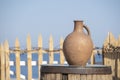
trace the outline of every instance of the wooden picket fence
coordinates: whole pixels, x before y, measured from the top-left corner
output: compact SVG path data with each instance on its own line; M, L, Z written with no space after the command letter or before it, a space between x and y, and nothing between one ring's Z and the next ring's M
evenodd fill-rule
M103 45L103 56L104 56L103 60L104 58L103 62L104 60L104 65L111 66L112 70L112 74L111 75L113 79L114 80L120 80L120 37L119 35L118 39L116 39L115 38L112 33L108 33L108 35Z
M27 65L24 66L27 66L28 71L27 74L28 72L27 78L24 78L28 80L33 80L32 75L32 64L33 66L32 61L33 63L32 58L32 54L33 54L37 53L38 55L38 61L35 63L38 67L38 80L40 80L40 65L43 64L43 54L48 54L49 56L49 62L46 64L54 64L54 54L56 53L60 55L60 62L56 64L65 64L66 61L65 60L63 52L63 41L64 41L61 37L59 45L59 49L54 49L54 43L53 38L54 37L50 36L49 41L49 47L48 49L44 49L42 43L43 43L41 34L38 38L38 46L34 48L33 49L31 42L31 38L29 34L27 37L26 44L27 42L27 47L25 48L28 48L23 50L20 48L20 44L18 38L16 39L15 43L15 47L11 49L11 47L9 47L9 45L8 41L5 41L3 45L2 43L0 46L0 68L1 68L0 72L1 72L0 76L1 80L8 80L12 79L10 77L10 65L11 65L10 61L10 57L9 57L11 53L14 53L15 54L15 58L16 58L14 63L16 64L12 64L16 67L16 73L15 71L16 79L17 80L21 80L21 66L20 68L21 64L20 57L22 53L26 53L27 55ZM105 56L106 54L105 50L109 50L105 48L107 43L105 41L103 48L103 49L104 50L99 49L99 50L94 49L92 55L90 59L92 65L95 64L95 54L98 53L102 53L102 51L103 51L104 59L104 64L107 65L109 64L108 59L113 60L114 60L112 57L112 59ZM118 70L120 70L120 68L118 68L120 65L120 55L117 60L118 62L117 61ZM116 71L118 72L117 74L119 78L120 75L120 71ZM110 65L113 65L114 61L112 64L112 61ZM116 73L114 70L114 74L116 75ZM119 39L119 44L120 42L120 37ZM118 52L116 53L120 53L120 52Z

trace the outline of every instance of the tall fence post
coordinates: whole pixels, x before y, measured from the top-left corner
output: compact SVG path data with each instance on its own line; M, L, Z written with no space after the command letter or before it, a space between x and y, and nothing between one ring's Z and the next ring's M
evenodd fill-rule
M27 37L27 59L28 63L27 61L28 71L28 75L27 78L28 76L28 80L32 80L32 56L31 49L32 51L31 46L31 38L29 34Z
M15 61L16 65L16 79L19 80L20 80L20 72L21 74L20 67L20 46L18 38L16 38L15 45L15 50L16 62Z
M6 72L6 80L10 80L10 65L9 60L10 62L9 56L9 52L10 54L9 49L9 45L7 39L4 44L5 53L5 57L6 67L5 66Z
M65 60L65 58L63 52L63 43L64 41L62 37L60 40L60 64L64 64Z
M42 51L43 53L42 48L42 38L41 34L38 38L38 50L39 48L38 53L38 80L40 80L40 70L43 59L43 56Z
M3 45L1 43L0 48L1 60L1 80L5 80L5 55Z
M53 50L53 38L51 34L49 41L49 64L53 64L54 59Z

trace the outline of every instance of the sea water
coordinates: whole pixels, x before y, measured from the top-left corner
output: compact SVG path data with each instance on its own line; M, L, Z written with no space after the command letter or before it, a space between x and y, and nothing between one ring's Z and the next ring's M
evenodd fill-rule
M34 66L32 66L32 77L34 78L38 78L38 65ZM27 64L25 65L27 66L23 66L19 67L21 68L21 74L27 76L28 74ZM21 61L25 61L27 63L27 53L22 54L20 55L20 59ZM32 56L32 61L38 61L38 54L37 53L33 53ZM47 54L43 54L43 61L47 61L48 64L49 61L49 55ZM58 54L54 54L54 61L58 61L59 64L60 60L58 59L60 59L60 55ZM10 61L14 61L15 63L15 55L16 54L12 53L10 55ZM16 69L15 64L14 66L10 66L10 70L14 72L16 72ZM16 76L14 75L9 76L12 78L16 78Z
M37 79L38 77L38 65L34 66L32 66L32 77L33 79ZM21 68L21 74L25 76L29 75L28 74L27 64L25 65L27 66L23 66L19 67ZM21 61L25 61L27 63L27 53L24 53L20 55L20 59ZM101 63L102 61L102 55L95 55L95 59L96 61L94 62L98 63ZM33 53L32 56L32 61L38 61L38 54L37 53ZM43 54L43 61L47 61L48 64L49 60L49 54L45 54L47 53ZM60 62L60 55L58 54L54 54L54 61L58 61L59 64ZM15 63L15 55L16 54L12 53L10 55L10 61L14 61ZM15 64L14 66L10 66L10 70L14 72L16 72L16 69ZM11 78L16 78L16 75L10 75ZM89 63L90 63L90 62L89 61Z

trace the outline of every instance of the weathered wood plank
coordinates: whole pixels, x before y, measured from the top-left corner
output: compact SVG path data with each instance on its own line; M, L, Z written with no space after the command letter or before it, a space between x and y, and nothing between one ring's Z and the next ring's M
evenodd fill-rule
M68 80L80 80L80 74L68 74Z
M45 74L45 80L50 80L51 76L50 77L50 73L46 73L48 74Z
M15 52L16 60L16 78L17 80L21 80L20 77L21 70L20 69L20 44L18 38L16 38L15 45L16 54Z
M58 73L56 73L55 76L55 80L62 80L62 74Z
M79 80L80 80L80 74L76 74L76 79Z
M32 63L31 65L32 60L32 56L31 53L32 55L31 50L31 39L29 34L27 37L27 48L28 52L27 55L27 59L28 63L27 61L28 71L28 77L27 75L28 79L28 80L32 80Z
M38 54L38 80L40 80L40 68L43 60L42 47L42 37L41 34L38 38L38 49L39 47Z
M6 80L10 80L10 67L9 60L10 62L9 55L9 45L7 39L4 44L5 54L6 59L5 57L6 62L5 60L6 64L6 68L5 66L6 72Z
M114 53L109 54L111 55L111 65L112 73L112 77L116 78L115 77L115 57Z
M68 74L62 74L62 80L68 80Z
M49 41L49 52L50 50L49 55L49 64L53 64L54 59L53 50L53 38L51 34Z
M93 74L92 76L92 80L97 80L96 75L97 74Z
M42 79L46 80L56 80L55 74L51 73L44 74L45 76L46 77Z
M68 74L68 80L74 80L74 76L73 75L75 74Z
M0 48L1 60L1 80L5 80L5 55L3 45L1 43Z
M83 80L87 80L87 77L86 79L87 75L80 75L80 79Z
M104 53L104 65L107 65L107 54L109 53Z
M117 62L118 66L118 77L120 80L120 53L118 53L118 64Z
M111 60L110 57L111 59L111 54L109 53L104 53L104 65L109 66L111 64Z
M120 53L116 53L118 54L118 58L117 62L118 66L117 65L118 70L118 74L117 72L119 80L120 78ZM120 36L119 34L118 41L118 47L120 47Z
M85 80L92 80L92 75L87 75L87 79Z
M106 74L105 74L101 76L101 80L109 80L107 79L106 78ZM110 76L110 75L109 74L109 76Z
M95 59L94 55L95 53L93 49L92 54L90 60L91 61L91 65L93 65L95 63Z
M96 76L96 80L103 80L102 77L104 75L99 74L97 75Z
M114 80L112 76L110 75L103 75L105 76L104 80Z
M56 80L56 78L54 73L51 73L50 76L50 80Z

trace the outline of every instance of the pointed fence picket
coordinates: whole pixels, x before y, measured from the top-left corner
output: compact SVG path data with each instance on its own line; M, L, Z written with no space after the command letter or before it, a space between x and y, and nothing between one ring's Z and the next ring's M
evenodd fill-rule
M0 47L1 60L1 80L6 80L5 77L5 55L3 45L2 43Z
M28 80L32 80L32 62L31 64L32 60L32 55L31 50L32 52L31 45L31 38L29 34L27 37L27 53L28 51L27 56L27 61L28 71L28 75L27 76Z
M38 80L40 80L40 65L41 65L43 60L43 56L41 55L43 55L42 50L42 38L41 34L38 38Z
M20 67L20 46L18 38L16 38L15 44L16 52L15 50L16 55L15 53L16 59L16 79L19 80L20 80L20 76L21 72Z
M52 36L50 36L49 43L49 64L53 64L54 57L53 52L53 40Z
M4 48L5 52L4 50L5 54L5 61L6 67L5 65L6 75L6 80L10 80L10 69L9 60L10 62L9 57L9 53L10 55L9 50L9 46L8 41L5 41L4 46Z

